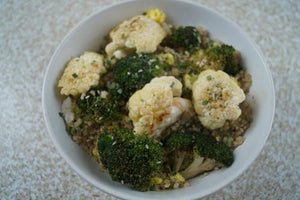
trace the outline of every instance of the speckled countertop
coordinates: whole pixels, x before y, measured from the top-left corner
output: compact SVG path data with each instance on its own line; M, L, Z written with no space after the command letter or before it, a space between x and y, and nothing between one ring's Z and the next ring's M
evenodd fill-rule
M81 178L69 167L56 150L46 130L43 119L41 101L41 92L43 77L50 58L58 44L71 28L84 18L105 5L115 2L106 0L75 0L65 1L55 0L51 1L43 0L39 1L33 0L22 1L16 0L0 0L0 7L0 128L0 199L116 199L100 191ZM261 49L272 72L276 91L276 115L270 136L261 154L252 166L241 176L231 184L219 191L207 197L207 199L300 199L300 131L299 127L300 111L300 1L277 0L243 1L228 0L224 1L209 1L199 0L202 4L214 9L233 20L254 39Z

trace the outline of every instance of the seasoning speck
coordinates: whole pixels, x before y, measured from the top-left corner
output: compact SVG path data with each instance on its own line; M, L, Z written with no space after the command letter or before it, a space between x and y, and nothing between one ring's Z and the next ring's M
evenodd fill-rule
M112 60L106 60L106 65L110 65L109 66L112 64L111 61Z
M172 88L175 84L175 82L173 80L170 86Z
M122 89L121 88L116 91L120 94L122 94Z
M73 73L72 76L73 78L77 78L79 76L75 73Z
M202 105L207 105L209 102L207 100L203 100L205 101L202 101Z
M58 113L60 117L64 118L64 114L61 112Z

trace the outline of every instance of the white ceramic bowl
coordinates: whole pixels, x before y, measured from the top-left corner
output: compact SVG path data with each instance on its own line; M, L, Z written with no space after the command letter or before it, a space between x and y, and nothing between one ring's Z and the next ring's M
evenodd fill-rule
M258 48L234 23L215 12L200 5L183 1L173 0L141 0L137 1L129 1L116 4L105 8L95 13L81 22L66 36L57 49L50 62L45 76L43 88L42 97L44 116L49 133L57 149L70 166L83 178L101 190L124 199L137 199L135 200L152 199L197 199L212 193L223 187L239 176L255 159L259 154L262 149L271 129L275 107L275 101L273 84L271 74L263 59L261 52ZM249 96L255 99L249 98L254 108L254 113L253 122L246 133L246 139L243 145L237 148L234 153L235 160L232 166L226 169L216 171L203 178L197 177L190 180L191 186L186 188L169 191L153 192L138 192L133 190L128 187L112 181L105 173L100 173L97 164L77 145L73 142L65 130L65 125L59 115L62 97L59 94L57 87L57 82L66 64L72 57L77 56L88 50L92 50L97 51L105 36L111 28L117 25L122 21L135 15L142 13L148 9L158 7L165 11L167 16L167 21L173 24L180 25L202 25L208 29L211 37L219 39L224 42L232 45L241 52L244 65L252 76L253 82Z

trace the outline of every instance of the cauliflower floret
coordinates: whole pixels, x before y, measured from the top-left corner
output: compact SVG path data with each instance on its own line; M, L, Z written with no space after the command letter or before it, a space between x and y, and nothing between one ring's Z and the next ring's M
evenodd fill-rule
M160 134L166 127L175 122L181 117L183 113L187 112L191 113L192 108L192 104L189 100L178 97L173 98L173 96L180 96L182 91L182 85L180 81L175 78L171 76L164 77L154 78L151 82L145 85L142 89L135 92L130 98L128 103L129 115L130 118L133 122L134 126L134 130L136 134L148 134L149 137L155 137L160 135Z
M161 76L163 77L153 78L150 83L151 85L148 84L144 87L153 87L154 84L163 85L169 86L172 90L173 94L173 96L180 97L182 92L182 84L179 80L172 76Z
M64 113L64 118L67 124L69 125L74 122L75 118L75 115L73 111L74 106L72 101L70 97L67 97L63 102L61 108L63 115Z
M91 52L86 52L78 58L74 58L69 62L64 70L63 74L61 78L58 83L58 87L61 87L61 91L60 91L62 95L71 95L76 96L86 92L93 86L95 86L99 83L100 75L107 71L103 65L103 57L97 53Z
M241 112L239 104L245 100L245 95L242 89L238 85L236 81L223 71L206 70L199 74L197 81L193 85L193 95L194 107L196 112L199 116L201 123L207 128L211 129L211 130L219 128L223 126L226 120L235 120L240 116Z
M123 22L112 30L110 33L110 37L113 41L106 46L105 50L109 56L113 55L115 51L122 49L126 49L127 50L122 52L130 52L130 50L135 49L137 53L151 53L156 51L157 47L161 42L167 34L160 24L155 21L154 20L142 15L139 15Z
M165 21L166 17L165 13L162 10L158 9L149 9L148 11L147 9L146 15L149 19L150 18L159 23L163 23Z

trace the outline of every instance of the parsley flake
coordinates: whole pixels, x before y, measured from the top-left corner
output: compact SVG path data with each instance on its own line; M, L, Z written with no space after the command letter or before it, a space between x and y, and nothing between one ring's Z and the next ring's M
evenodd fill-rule
M120 94L122 94L122 92L123 92L121 88L116 91Z
M73 78L77 78L79 76L75 73L73 73L72 76Z
M175 84L175 82L173 80L170 86L172 88Z
M112 66L110 65L112 65L111 60L107 60L105 61L106 65Z
M60 112L58 113L60 117L64 118L64 113Z
M203 100L205 101L202 101L202 105L207 105L209 102L207 100Z

